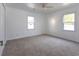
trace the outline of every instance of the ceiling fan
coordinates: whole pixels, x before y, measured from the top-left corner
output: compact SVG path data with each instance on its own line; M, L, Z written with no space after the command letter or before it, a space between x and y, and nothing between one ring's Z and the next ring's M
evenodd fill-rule
M41 6L39 7L44 8L53 8L55 6L49 5L47 4L49 3L40 3Z
M69 5L66 3L67 4L61 3L31 3L26 5L29 7L35 9L49 9L62 7L65 5Z

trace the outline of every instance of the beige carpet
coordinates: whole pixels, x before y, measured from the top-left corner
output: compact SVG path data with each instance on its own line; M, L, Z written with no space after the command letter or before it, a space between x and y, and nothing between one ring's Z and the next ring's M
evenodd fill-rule
M36 36L27 38L23 38L15 40L7 41L6 45L3 52L3 56L77 56L78 55L79 57L79 44L78 44L64 40L58 38L50 37L52 36L43 35L39 35L41 36Z

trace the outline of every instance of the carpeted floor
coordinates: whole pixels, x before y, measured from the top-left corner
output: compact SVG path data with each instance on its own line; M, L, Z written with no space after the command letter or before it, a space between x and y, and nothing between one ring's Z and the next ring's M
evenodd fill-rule
M41 35L39 36L30 37L26 38L22 38L20 39L7 41L6 45L3 52L3 56L79 56L79 44L78 44L68 41L57 38L56 38L49 36L45 35Z

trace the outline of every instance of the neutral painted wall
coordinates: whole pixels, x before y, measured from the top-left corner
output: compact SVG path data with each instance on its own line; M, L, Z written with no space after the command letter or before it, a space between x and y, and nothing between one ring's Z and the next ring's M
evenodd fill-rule
M48 26L47 26L48 28L47 31L48 29L47 34L49 34L60 37L70 40L71 40L79 42L79 7L78 6L74 6L76 7L67 8L54 12L50 12L52 13L48 14L47 18ZM63 28L63 16L64 14L68 14L69 13L75 13L75 22L76 20L75 25L75 32L69 31L64 31ZM53 22L53 20L54 20L54 21Z
M6 31L7 35L6 33L7 37L7 41L8 40L24 37L31 36L42 34L44 33L44 28L45 30L44 26L45 27L43 18L44 20L45 16L44 15L40 13L30 12L26 10L25 12L24 10L15 8L7 7L6 10L7 15L6 16L6 21L7 19L6 24ZM29 16L33 16L35 19L34 18L35 22L35 29L33 30L28 30L27 27L27 17Z
M3 49L5 45L5 12L4 7L0 2L0 41L3 41L4 45L3 43L3 46L0 46L0 56L2 53Z

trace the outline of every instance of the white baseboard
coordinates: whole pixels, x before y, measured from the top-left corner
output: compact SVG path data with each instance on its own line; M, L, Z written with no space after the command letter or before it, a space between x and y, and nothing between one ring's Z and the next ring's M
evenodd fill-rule
M34 34L36 35L26 36L20 36L12 38L7 38L7 40L13 40L22 38L29 37L40 35L42 34Z

